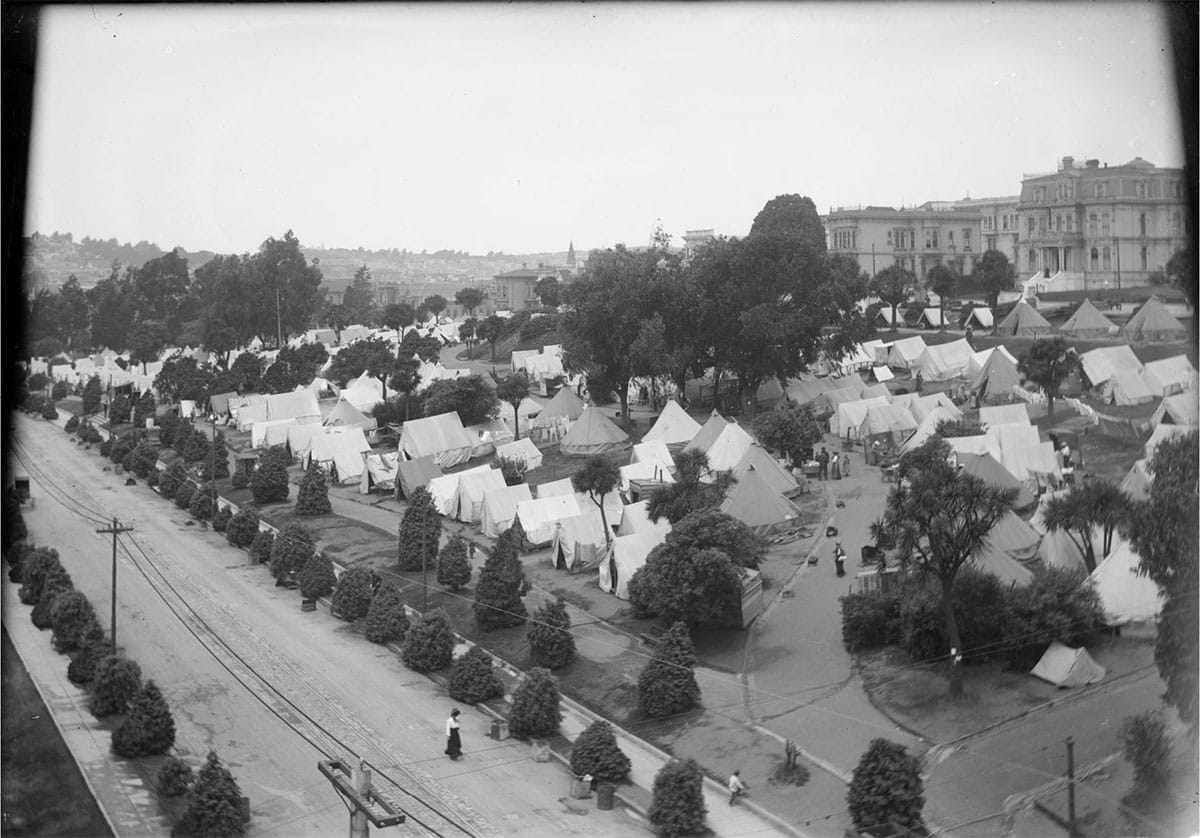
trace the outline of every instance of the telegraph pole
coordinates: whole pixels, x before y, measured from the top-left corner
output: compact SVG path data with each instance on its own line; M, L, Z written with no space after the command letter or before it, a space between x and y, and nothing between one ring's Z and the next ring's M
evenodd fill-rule
M1067 758L1068 800L1068 838L1075 838L1078 834L1076 827L1075 782L1074 774L1073 737L1069 736L1066 738Z
M132 531L135 527L119 525L118 519L114 517L110 527L96 530L96 532L104 534L112 533L112 570L111 593L111 638L113 654L115 655L117 650L116 623L117 619L117 603L116 599L117 579L117 540L120 533Z

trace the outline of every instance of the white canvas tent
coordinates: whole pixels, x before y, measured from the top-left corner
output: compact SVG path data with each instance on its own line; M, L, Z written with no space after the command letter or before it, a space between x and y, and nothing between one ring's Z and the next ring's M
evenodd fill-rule
M1060 688L1069 688L1087 685L1101 681L1106 673L1105 668L1096 663L1083 647L1073 649L1057 641L1053 641L1032 670L1031 674Z
M899 446L902 441L918 428L918 423L909 410L902 406L884 404L870 406L858 429L857 437L863 440L864 444L878 440L891 447Z
M889 366L884 365L873 366L871 371L873 376L876 381L881 383L895 379L895 375Z
M1060 328L1060 334L1077 339L1100 338L1117 335L1118 327L1097 309L1089 299L1085 298L1075 311Z
M507 488L503 476L499 469L488 469L483 471L462 475L458 482L455 497L451 502L452 517L466 523L477 523L481 519L484 496L491 491Z
M496 460L503 459L513 460L525 463L526 471L540 468L543 462L543 456L541 452L528 437L524 437L519 440L496 446Z
M1022 299L995 329L997 334L1016 336L1034 336L1050 334L1053 330L1053 326L1032 306L1026 300Z
M946 393L934 393L929 395L919 397L908 405L909 410L918 422L922 421L929 413L938 408L944 413L948 413L954 420L962 419L962 411Z
M266 395L247 395L229 399L229 409L239 431L250 430L255 422L268 421L267 399Z
M462 477L472 474L492 470L487 464L430 479L426 486L432 497L436 510L443 516L451 517L453 513L453 503L457 495L458 483Z
M489 455L495 452L496 446L513 441L515 437L513 432L509 426L499 419L490 419L482 423L465 427L465 431L473 441L471 457L475 458Z
M323 426L315 424L289 424L287 428L287 444L293 458L299 461L303 461L307 454L311 445L312 436L325 432Z
M706 451L715 441L729 421L722 416L714 409L709 417L700 429L686 445L683 450L688 451L693 450Z
M1018 364L1002 346L997 349L990 353L979 372L972 380L971 390L978 392L981 399L992 401L1012 400L1014 393L1013 388L1022 382Z
M750 471L756 472L766 483L773 493L789 498L799 493L800 487L795 477L783 466L763 447L757 443L749 447L732 471L733 477L739 481Z
M360 482L365 468L363 455L370 452L370 447L361 428L355 427L344 427L340 428L327 428L321 433L312 435L309 449L305 458L305 465L315 462L330 473L332 481L339 485L348 485L356 482Z
M1196 432L1196 428L1187 426L1167 424L1163 423L1155 427L1149 438L1144 445L1144 453L1146 461L1153 461L1157 448L1164 440Z
M663 536L659 532L651 530L633 533L614 538L608 558L599 564L599 584L602 590L611 593L620 599L628 600L628 582L637 571L644 566L649 555L662 541Z
M1026 566L1035 562L1040 538L1030 525L1010 511L989 531L984 547L971 559L975 568L996 576L1005 584L1027 585L1033 578L1033 572Z
M1151 392L1156 396L1166 397L1181 391L1192 390L1191 396L1194 402L1196 398L1197 371L1192 365L1185 354L1146 363L1142 372L1142 379Z
M536 546L545 546L552 542L558 522L564 519L578 516L582 511L574 494L565 494L538 498L518 504L516 519L520 524L527 541Z
M480 528L482 533L492 538L497 538L511 526L516 516L518 504L533 499L528 484L523 483L517 485L491 489L484 494L480 518Z
M914 336L897 340L892 343L888 353L887 365L895 369L909 369L913 367L927 346L921 336Z
M539 498L545 498L560 495L575 495L575 490L571 478L563 478L558 480L540 484L536 486L536 496Z
M585 404L572 388L563 386L550 400L538 415L529 420L528 427L542 440L557 440L563 437L585 409Z
M605 556L608 544L599 510L590 503L591 508L582 510L580 515L560 520L555 528L549 558L553 567L573 573L597 567Z
M1150 578L1136 574L1140 559L1129 543L1119 535L1115 535L1110 554L1097 565L1090 578L1098 594L1106 615L1106 624L1115 626L1133 622L1151 621L1156 619L1162 608L1162 598L1158 587Z
M1000 462L1018 480L1039 482L1042 478L1056 484L1062 479L1061 469L1055 456L1052 442L1043 442L1039 444L1016 447L1002 447Z
M918 327L924 326L935 329L941 327L944 322L943 312L938 308L931 306L926 306L922 311L918 319Z
M397 454L398 462L396 468L396 475L394 479L399 481L399 490L405 499L411 498L412 494L416 489L429 486L432 481L445 476L433 456L429 455L413 460L404 460Z
M398 452L386 452L381 454L368 454L364 460L364 470L360 480L360 492L368 495L374 487L390 492L394 490L399 468L401 461Z
M944 381L965 375L967 367L973 351L969 343L964 338L949 343L934 345L928 345L917 359L914 366L921 374L925 381Z
M342 390L338 394L341 399L352 405L358 410L364 413L371 411L376 405L383 401L381 390L362 386L352 386ZM378 383L378 379L371 379Z
M256 422L251 426L251 448L271 447L286 444L290 427L296 426L297 420L293 418L271 420ZM321 427L317 425L313 427Z
M673 399L669 399L658 417L643 438L643 443L652 442L660 442L666 445L686 445L700 432L701 426Z
M753 437L734 422L729 422L705 452L708 457L708 464L710 472L728 471L734 468L754 442Z
M994 316L991 309L983 306L975 306L970 311L966 317L964 323L964 327L974 325L984 329L992 329L994 322Z
M301 390L288 393L267 395L267 419L272 420L277 420L293 418L302 423L309 422L321 422L321 412L316 394L310 390Z
M794 526L800 517L799 511L793 503L773 490L764 478L756 471L752 469L743 474L740 480L730 488L725 499L720 507L720 511L742 522L754 532L760 535L765 535Z
M648 501L644 500L625 506L622 511L621 521L617 529L617 535L629 535L637 532L660 531L663 539L671 529L671 523L664 517L655 522L649 518L648 509Z
M885 406L889 405L888 399L883 397L876 397L869 399L860 399L839 404L835 413L829 420L830 432L836 435L852 438L858 438L861 426L869 410L873 407Z
M1115 374L1104 386L1104 399L1106 403L1125 406L1143 404L1153 400L1154 395L1142 379L1140 375L1132 371L1122 371Z
M1036 426L1016 422L1007 424L994 424L988 425L985 434L995 440L997 445L1000 450L1024 447L1037 445L1041 442L1039 432Z
M936 434L938 426L942 421L954 421L955 417L950 411L941 406L937 406L927 413L918 426L900 447L902 452L914 450L924 444L928 439Z
M675 482L670 472L658 462L653 460L645 460L619 467L620 481L620 490L627 494L630 490L630 484L632 480L645 481L655 481L669 484Z
M603 415L602 411L595 407L590 407L585 410L563 438L559 448L566 456L588 456L620 450L630 447L629 436Z
M1187 338L1187 332L1179 322L1166 308L1156 296L1151 296L1134 314L1121 330L1121 337L1133 342L1181 341Z
M467 462L470 458L475 442L467 433L457 413L448 412L430 417L405 422L401 431L399 450L408 460L427 455L433 455L443 470Z
M1148 468L1148 462L1144 459L1138 459L1131 467L1122 481L1119 487L1124 494L1133 500L1138 501L1148 500L1150 496L1150 491L1153 480Z
M979 411L979 421L986 428L994 425L1015 424L1030 425L1030 417L1025 403L1019 402L1014 404L990 406L982 406Z
M1153 414L1150 421L1153 428L1161 424L1169 424L1189 426L1195 426L1200 425L1200 403L1197 399L1197 393L1193 391L1172 395L1165 397Z
M1083 372L1090 384L1095 387L1103 386L1114 374L1124 370L1130 370L1139 373L1145 368L1127 344L1120 344L1113 346L1102 347L1080 354L1079 359Z
M644 442L633 445L630 463L645 462L654 462L660 465L666 470L674 471L674 462L665 442L659 441Z
M376 420L366 416L345 397L345 390L339 398L322 423L326 427L356 427L368 432L376 427Z
M984 434L967 437L953 437L946 440L953 454L966 454L977 455L986 453L997 459L1001 457L998 443L994 437Z

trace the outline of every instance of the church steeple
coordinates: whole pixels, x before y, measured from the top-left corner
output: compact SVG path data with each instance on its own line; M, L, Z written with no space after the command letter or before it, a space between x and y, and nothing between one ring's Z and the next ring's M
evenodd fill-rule
M574 268L576 265L576 257L573 245L573 241L570 241L566 262L568 267Z

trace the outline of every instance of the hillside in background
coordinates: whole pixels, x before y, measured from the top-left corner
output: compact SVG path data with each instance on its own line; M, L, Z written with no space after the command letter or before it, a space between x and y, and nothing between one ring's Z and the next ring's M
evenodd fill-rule
M358 268L366 264L376 282L459 287L491 281L495 275L527 265L548 264L565 265L566 251L523 254L489 253L485 255L472 255L462 251L415 252L404 249L370 250L363 248L324 248L301 246L308 260L319 260L325 286L338 291L347 286ZM87 289L111 274L114 261L124 266L139 267L147 261L163 255L165 251L155 243L143 241L133 244L84 237L77 242L71 233L35 234L26 238L26 267L23 279L28 292L41 288L57 288L73 273ZM211 251L190 252L183 248L177 248L187 258L191 271L203 265L216 255Z

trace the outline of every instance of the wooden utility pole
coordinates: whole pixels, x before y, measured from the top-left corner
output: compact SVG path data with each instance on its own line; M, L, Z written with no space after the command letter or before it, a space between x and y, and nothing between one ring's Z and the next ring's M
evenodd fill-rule
M371 772L362 760L353 769L341 760L325 760L318 763L318 769L333 785L335 789L349 805L351 812L349 838L368 838L371 825L382 828L404 823L407 817L394 803L374 792L371 783Z
M112 568L111 591L111 641L114 656L117 650L117 636L116 632L117 616L117 601L116 597L117 583L117 540L120 533L132 531L135 527L119 525L118 519L114 517L110 527L96 530L96 532L104 534L112 533Z

